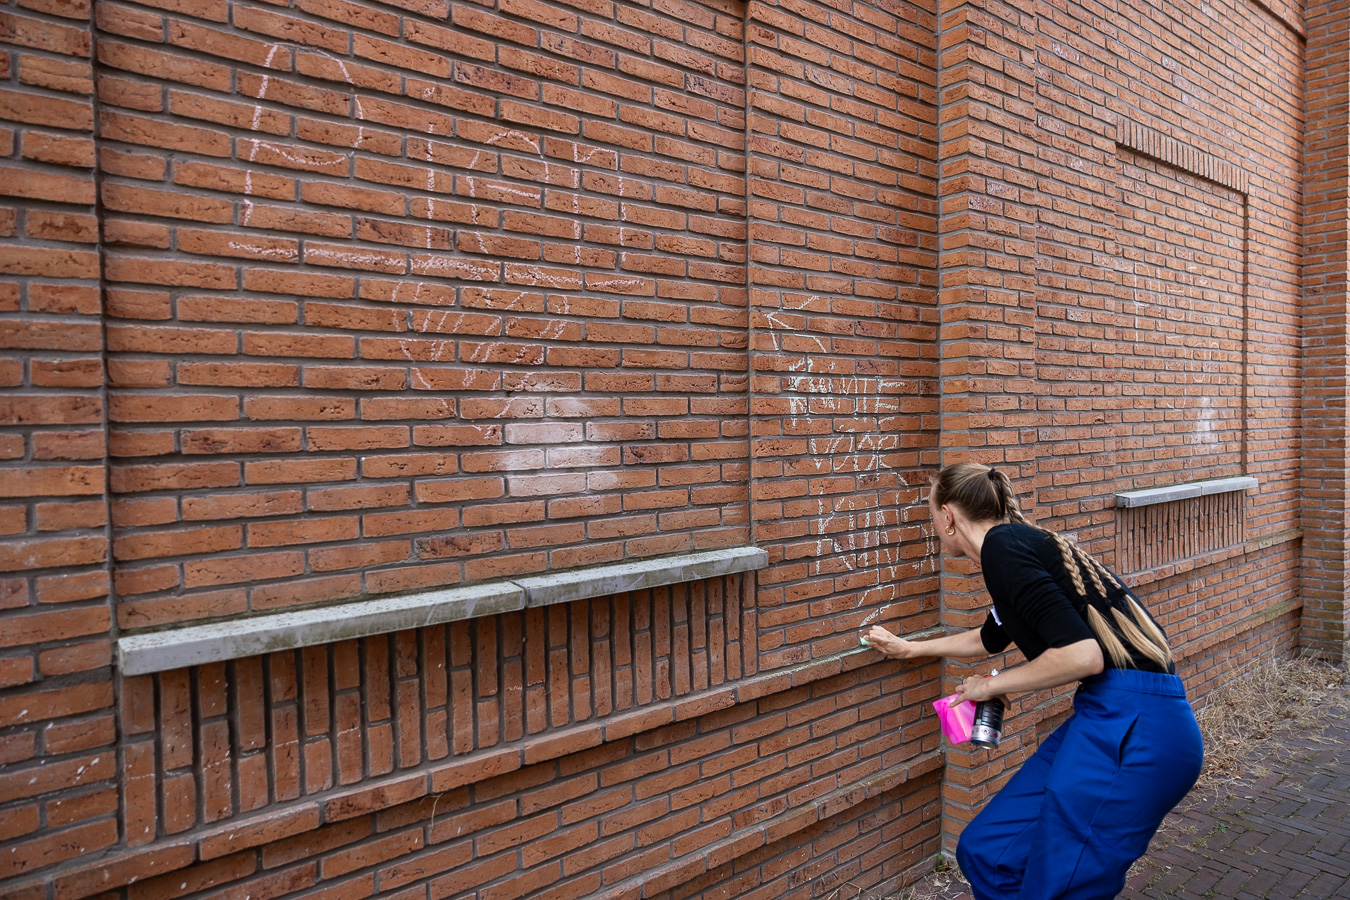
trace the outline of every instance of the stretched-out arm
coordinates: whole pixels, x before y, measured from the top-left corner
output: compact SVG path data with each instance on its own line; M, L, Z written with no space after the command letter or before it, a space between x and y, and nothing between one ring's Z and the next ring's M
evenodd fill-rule
M923 641L913 641L902 639L880 626L874 626L863 636L864 643L891 659L909 659L925 657L980 658L988 655L980 636L980 629L972 629Z

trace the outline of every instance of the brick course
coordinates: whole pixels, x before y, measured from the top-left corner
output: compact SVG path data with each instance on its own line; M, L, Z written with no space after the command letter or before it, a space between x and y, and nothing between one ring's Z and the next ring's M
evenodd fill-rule
M844 887L891 891L914 879L1070 708L1067 690L1017 698L998 753L942 746L928 704L972 667L878 663L856 640L876 620L912 633L979 624L986 600L974 569L938 563L922 487L932 466L968 457L1008 470L1031 512L1116 565L1168 628L1197 700L1246 661L1309 646L1334 657L1345 649L1344 418L1330 399L1345 388L1345 3L1036 5L1019 0L876 4L721 0L398 0L15 1L0 11L0 655L0 885L15 896L637 897L817 897ZM769 551L767 570L144 676L121 677L112 660L117 635L377 595L752 543ZM1158 508L1156 527L1112 508L1112 492L1238 473L1260 478L1218 543L1174 541L1186 510Z

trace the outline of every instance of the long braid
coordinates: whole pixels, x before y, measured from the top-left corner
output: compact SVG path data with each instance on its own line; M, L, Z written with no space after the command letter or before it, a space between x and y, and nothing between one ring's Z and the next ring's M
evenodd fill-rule
M1129 668L1134 665L1132 657L1115 631L1111 628L1106 619L1095 605L1090 601L1086 602L1088 623L1117 668Z
M1076 591L1085 601L1088 624L1115 665L1121 669L1134 666L1133 658L1121 640L1122 634L1135 649L1166 670L1173 661L1172 653L1164 635L1130 593L1107 568L1078 545L1072 543L1058 533L1030 522L1020 508L1007 475L990 468L987 475L994 488L997 517L1036 528L1053 539ZM1112 627L1090 595L1084 577L1085 572L1097 597L1109 603L1109 595L1103 579L1123 595L1130 617L1117 607L1109 607L1117 628Z
M1105 598L1109 596L1101 578L1100 574L1104 569L1097 560L1075 543L1074 548L1077 556L1089 575L1096 591L1101 597Z
M1047 529L1040 529L1052 537L1059 549L1066 569L1070 576L1078 595L1084 599L1087 612L1087 621L1100 643L1117 667L1126 669L1132 665L1132 658L1122 642L1090 597L1084 582L1083 571L1087 570L1097 595L1105 599L1107 595L1096 570L1095 561L1084 551L1058 533Z
M1054 540L1060 552L1066 570L1069 574L1079 596L1087 597L1087 592L1080 567L1070 543L1059 533L1033 526L1047 534Z
M1172 655L1169 647L1155 625L1142 616L1138 604L1131 598L1126 601L1131 606L1131 613L1136 621L1147 626L1153 634L1148 634L1118 608L1112 608L1113 617L1120 629L1135 647L1165 670L1172 661Z
M1087 557L1098 571L1124 596L1132 621L1119 608L1113 607L1111 611L1120 629L1141 652L1165 669L1173 663L1173 655L1164 635L1131 594L1107 568L1094 558Z

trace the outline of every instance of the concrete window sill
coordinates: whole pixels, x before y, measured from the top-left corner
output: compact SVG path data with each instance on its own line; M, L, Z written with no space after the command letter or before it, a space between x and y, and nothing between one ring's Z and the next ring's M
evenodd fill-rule
M124 675L139 675L334 642L607 595L717 577L768 567L768 553L760 548L748 546L578 569L538 576L270 614L124 637L117 644L119 665Z
M1119 492L1114 495L1116 508L1133 508L1222 493L1245 491L1257 488L1259 483L1257 478L1249 476L1234 477L1191 482L1163 487L1135 491Z

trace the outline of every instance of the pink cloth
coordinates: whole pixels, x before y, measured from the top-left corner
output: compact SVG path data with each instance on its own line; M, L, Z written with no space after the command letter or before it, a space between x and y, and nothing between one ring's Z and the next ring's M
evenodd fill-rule
M975 703L966 700L954 707L949 705L954 694L932 702L940 720L943 733L951 744L958 744L968 741L971 735L975 711Z

